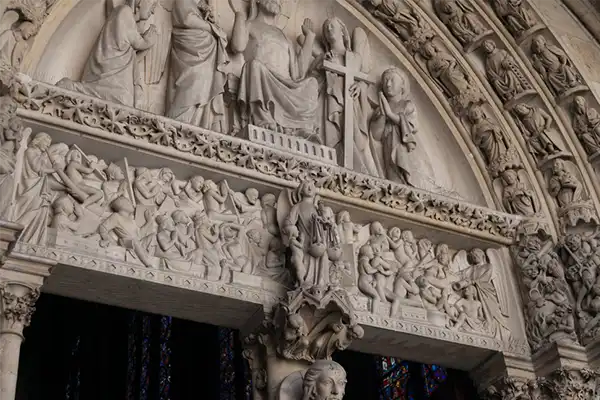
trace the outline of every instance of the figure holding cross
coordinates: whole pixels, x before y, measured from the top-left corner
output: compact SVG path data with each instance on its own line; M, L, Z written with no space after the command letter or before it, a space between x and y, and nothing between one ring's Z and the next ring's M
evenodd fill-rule
M338 155L342 157L340 164L349 169L375 176L382 176L382 171L378 158L372 148L372 142L368 130L368 122L372 111L367 96L367 86L374 83L368 77L369 46L366 34L361 28L356 28L351 39L348 29L338 17L327 18L323 25L323 36L325 48L325 53L322 57L321 67L325 74L326 93L325 108L325 124L324 141L327 146L336 148Z

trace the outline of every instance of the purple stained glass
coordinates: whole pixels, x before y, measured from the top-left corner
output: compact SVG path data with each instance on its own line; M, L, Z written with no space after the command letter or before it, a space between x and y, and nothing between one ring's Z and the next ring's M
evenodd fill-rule
M150 366L151 356L150 352L151 340L151 317L148 315L143 315L142 320L142 347L141 362L140 385L140 389L139 400L148 400L149 395L150 377Z
M234 330L227 328L219 328L218 335L219 339L220 353L220 400L236 400L235 397L236 391L235 384L236 372L235 374Z
M171 354L170 339L171 335L172 317L167 316L163 316L160 321L161 325L160 330L160 357L159 380L159 400L170 400L171 370L171 362L170 358Z
M431 396L447 378L447 374L446 369L442 367L437 365L428 365L422 364L422 371L424 382L424 386L425 394L427 398Z

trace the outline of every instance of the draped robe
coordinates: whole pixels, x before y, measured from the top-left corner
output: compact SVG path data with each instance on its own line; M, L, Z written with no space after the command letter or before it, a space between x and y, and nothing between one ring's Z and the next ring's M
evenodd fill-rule
M198 0L176 0L172 15L173 23L171 58L171 71L172 99L166 115L171 118L208 129L223 131L222 127L218 125L224 114L225 107L223 101L223 95L227 76L225 69L229 62L229 58L226 51L227 43L227 38L220 28L209 22L205 21L198 8ZM201 29L196 27L197 21L204 21L209 29Z

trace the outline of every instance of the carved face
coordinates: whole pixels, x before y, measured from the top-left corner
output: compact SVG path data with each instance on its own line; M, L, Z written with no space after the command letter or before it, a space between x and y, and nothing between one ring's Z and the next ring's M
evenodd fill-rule
M201 191L204 182L204 178L201 176L194 176L190 181L191 188L197 192Z
M306 182L303 186L302 194L306 197L314 197L316 193L316 189L314 183L309 181L310 182Z
M51 139L49 135L45 133L38 133L32 141L31 146L36 147L40 150L43 151L47 151L51 144Z
M165 168L160 171L160 178L163 182L168 183L172 182L174 180L174 176L173 172L169 169L167 168Z
M478 265L476 264L481 264L485 262L485 253L480 249L473 249L470 253L470 258L472 263Z
M487 40L483 43L483 47L486 53L490 54L491 53L496 49L496 44L491 40Z
M464 293L466 298L473 299L476 297L477 293L477 292L474 286L470 285L471 286L467 286L464 290Z
M393 227L389 232L389 234L390 238L396 241L400 239L401 237L401 230L397 227Z
M340 20L336 18L328 18L323 25L323 34L326 41L330 44L337 42L339 43L343 43L344 38L342 25Z
M514 109L515 113L520 116L526 116L529 112L529 108L527 105L523 104L518 104Z
M312 400L340 400L344 397L346 382L346 376L345 371L335 368L327 368L318 377L315 383L315 391Z
M409 242L410 243L414 242L414 236L411 231L407 230L406 230L402 232L402 238L405 242Z
M385 233L385 231L381 223L377 222L373 222L371 225L371 234L376 235L381 235Z
M391 97L399 95L404 92L404 80L402 76L395 69L391 69L384 72L382 79L382 88L384 93L387 97Z
M514 170L506 170L502 175L506 185L514 185L517 181L517 176Z
M530 266L525 269L524 270L523 272L525 276L531 279L535 279L538 276L539 272L538 268L535 266Z
M345 211L341 211L338 216L340 224L352 222L351 221L349 212Z
M581 96L576 96L574 100L574 104L575 110L581 113L582 113L585 111L586 107L586 99Z
M253 188L249 188L245 193L248 200L251 204L255 204L258 202L259 196L258 190L257 190Z
M261 202L264 208L265 207L274 207L276 200L274 195L269 193L270 194L265 194L262 198Z
M581 247L582 241L581 235L573 234L567 237L566 245L572 250L577 250Z
M281 12L282 5L281 4L281 0L259 0L258 3L259 8L264 12L265 12L272 15L279 15Z
M35 25L28 21L24 21L26 22L21 23L19 27L19 31L21 32L21 36L24 40L28 40L30 38L35 35L36 31Z
M532 50L535 54L536 53L540 52L546 45L546 41L544 37L540 35L538 35L533 39L532 44Z

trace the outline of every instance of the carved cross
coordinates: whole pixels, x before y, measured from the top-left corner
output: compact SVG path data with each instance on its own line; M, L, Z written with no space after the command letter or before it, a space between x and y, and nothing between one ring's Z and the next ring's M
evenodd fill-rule
M344 163L344 167L350 169L354 168L353 161L354 139L354 99L352 98L350 88L356 82L366 82L372 84L376 83L369 79L368 74L361 72L361 59L348 50L345 55L345 65L341 65L337 63L328 60L324 60L323 67L326 71L332 72L344 78L344 122L342 128L342 133L344 142L343 146Z

